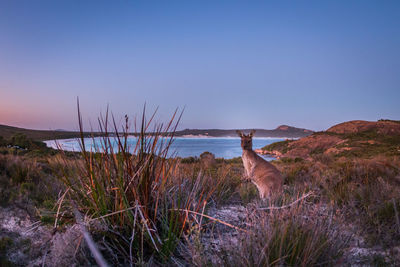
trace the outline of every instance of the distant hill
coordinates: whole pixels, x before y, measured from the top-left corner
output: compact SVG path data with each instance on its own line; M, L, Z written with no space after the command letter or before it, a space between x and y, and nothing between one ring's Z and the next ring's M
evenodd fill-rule
M73 131L56 130L52 131L48 130L37 130L27 129L4 125L0 125L0 136L2 136L6 139L8 139L17 133L22 133L34 140L41 141L46 140L61 139L76 138L80 137L80 133ZM255 137L278 137L297 138L307 136L313 133L313 131L284 125L282 125L273 130L256 129ZM177 131L175 136L179 137L184 136L199 136L222 137L237 137L236 129L225 130L217 129L184 129L186 130ZM244 132L250 132L251 129L239 129ZM86 132L84 136L89 136L90 132ZM98 133L94 133L94 135L101 135Z
M342 123L336 125L323 132L316 132L309 136L296 140L290 140L274 143L263 148L264 153L272 154L279 157L286 157L293 158L298 157L305 158L309 158L315 155L332 155L338 157L344 156L363 157L370 157L378 155L400 155L400 121L387 120L369 121L356 120Z
M304 137L309 135L313 133L313 131L306 129L298 128L286 125L282 125L273 130L259 129L255 129L255 137L278 137L295 138ZM187 136L194 135L199 136L222 137L237 137L236 129L222 130L224 129L186 129L184 130L176 132L176 136ZM238 129L245 133L249 133L252 129Z
M2 136L6 139L10 138L14 135L18 133L21 133L26 135L27 137L37 141L51 140L56 139L61 139L76 138L80 136L79 132L69 131L61 131L57 130L53 131L47 130L37 130L27 129L10 126L4 125L0 125L0 136ZM86 133L87 136L90 133Z

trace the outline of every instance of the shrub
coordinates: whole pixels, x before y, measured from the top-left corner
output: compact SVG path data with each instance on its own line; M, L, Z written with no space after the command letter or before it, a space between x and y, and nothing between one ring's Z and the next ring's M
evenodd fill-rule
M258 198L259 196L258 190L257 189L255 185L249 182L245 183L243 183L238 187L238 191L241 199L244 204L250 203L252 201Z
M26 165L19 160L16 160L16 161L10 164L6 172L7 174L10 178L13 183L18 184L25 182L27 179L28 181L29 171Z
M44 152L48 152L50 149L47 148L45 143L44 143L40 141L33 140L22 133L15 133L8 142L8 145L15 146L23 149L36 150Z
M215 155L207 151L205 152L203 152L200 156L200 160L204 168L210 168L215 166L216 162Z
M26 149L31 146L31 140L28 139L25 134L20 133L16 133L18 134L13 135L10 140L10 145L15 146L21 147L22 148L26 148Z
M399 245L400 234L397 230L394 204L399 202L400 191L398 185L397 176L400 171L396 166L399 162L387 159L381 162L378 158L371 160L357 160L339 163L337 162L330 166L333 170L330 176L326 178L324 185L324 193L331 202L331 204L338 207L355 223L363 230L370 244L379 244L385 246Z
M39 163L37 159L32 159L24 157L11 155L0 155L0 205L5 206L14 203L22 204L27 208L32 205L39 206L46 200L54 202L57 194L61 188L57 180L53 175L48 163Z
M0 136L0 147L8 145L7 144L7 143L3 136Z
M339 229L335 229L328 221L318 215L314 209L305 204L300 204L287 209L275 210L269 212L257 210L251 210L247 216L245 232L243 231L239 232L238 238L227 242L218 239L216 243L222 244L218 251L212 252L216 258L216 265L233 266L297 266L332 265L337 264L342 254L347 243L347 238L340 235ZM280 206L289 201L292 202L292 197L288 196L285 197L281 196L276 199L272 199L273 206Z
M199 159L195 157L189 157L181 159L181 163L187 164L196 163L194 162L199 162Z
M7 252L13 245L13 241L11 238L7 237L4 237L0 238L0 265L3 266L13 266L14 264L7 259Z
M285 141L281 141L273 143L262 148L262 150L273 151L273 150L277 150L281 152L282 153L286 153L288 151L289 145L294 140L283 140Z

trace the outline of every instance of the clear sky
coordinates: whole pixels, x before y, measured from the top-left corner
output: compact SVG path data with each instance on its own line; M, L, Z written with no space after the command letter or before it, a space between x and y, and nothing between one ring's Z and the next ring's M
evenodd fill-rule
M176 107L186 107L180 128L276 128L280 123L317 130L321 130L337 123L353 119L376 120L381 118L400 119L400 1L232 1L38 1L0 0L0 124L40 129L77 129L76 98L80 98L84 117L93 122L108 104L117 117L139 114L145 101L152 110L159 105L159 121L167 120Z

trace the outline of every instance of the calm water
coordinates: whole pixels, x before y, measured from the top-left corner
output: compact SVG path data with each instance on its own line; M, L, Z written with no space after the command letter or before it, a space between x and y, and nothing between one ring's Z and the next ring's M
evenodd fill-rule
M176 137L169 151L175 152L178 157L191 157L200 156L201 153L208 151L214 154L218 158L223 158L228 159L241 156L242 152L240 145L240 138L192 138ZM58 142L64 150L73 151L80 151L78 139L65 139L63 140L58 140ZM253 149L257 149L274 142L285 140L278 138L253 138ZM86 150L90 150L95 147L91 138L87 138L85 141ZM137 141L136 137L128 137L128 144L130 147L134 147ZM46 141L47 146L57 148L55 141ZM95 138L96 145L100 145L100 138ZM273 158L265 156L266 159L273 159Z

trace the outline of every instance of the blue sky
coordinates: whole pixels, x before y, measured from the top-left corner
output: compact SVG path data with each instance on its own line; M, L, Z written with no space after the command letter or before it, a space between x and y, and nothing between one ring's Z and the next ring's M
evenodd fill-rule
M177 107L186 107L180 128L276 128L280 123L317 130L323 130L334 124L353 119L376 120L381 118L400 119L400 1L12 1L0 1L0 123L38 129L77 129L76 98L80 98L84 118L93 122L108 104L116 117L139 114L145 101L150 109L160 106L158 121L166 121Z

